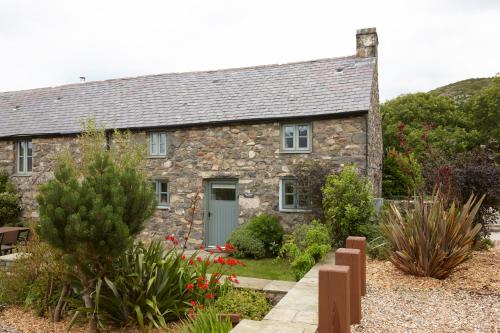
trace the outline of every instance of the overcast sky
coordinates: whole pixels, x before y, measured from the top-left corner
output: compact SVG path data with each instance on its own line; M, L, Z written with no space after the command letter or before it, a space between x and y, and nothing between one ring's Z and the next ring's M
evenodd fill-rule
M429 90L442 85L467 78L493 76L500 71L500 0L400 0L336 1L220 0L103 1L0 0L0 91L9 91L79 82L79 76L86 76L88 81L151 74L237 67L290 62L355 54L355 33L357 28L376 27L379 35L379 66L380 90L382 101L404 93Z

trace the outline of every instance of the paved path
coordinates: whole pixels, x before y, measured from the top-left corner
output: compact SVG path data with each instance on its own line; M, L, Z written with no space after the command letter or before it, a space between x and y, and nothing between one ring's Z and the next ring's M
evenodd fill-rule
M248 333L252 332L267 333L311 333L316 332L317 328L318 308L318 273L321 266L327 264L334 265L334 253L330 252L324 260L312 268L281 300L266 316L262 321L243 320L230 332L237 333Z

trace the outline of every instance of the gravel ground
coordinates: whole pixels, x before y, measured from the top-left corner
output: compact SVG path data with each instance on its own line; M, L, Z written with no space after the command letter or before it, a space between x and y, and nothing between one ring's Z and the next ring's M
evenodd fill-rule
M6 325L0 322L0 333L21 333L18 330L8 325Z
M457 332L486 333L500 333L500 249L496 248L490 251L476 252L471 260L462 265L445 280L417 277L406 275L396 269L390 262L370 261L367 268L367 294L362 300L363 317L360 325L353 326L352 332L361 333L380 333L384 332L403 333L423 332L428 333L453 333Z

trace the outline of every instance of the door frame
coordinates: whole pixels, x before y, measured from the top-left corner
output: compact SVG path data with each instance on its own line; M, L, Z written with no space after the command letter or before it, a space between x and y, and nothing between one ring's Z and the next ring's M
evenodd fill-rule
M236 198L237 210L238 214L236 215L239 217L240 210L239 199L239 178L211 178L209 179L205 179L204 193L203 214L203 226L204 224L203 231L204 236L203 239L203 245L208 248L216 248L213 246L209 246L208 243L209 232L208 224L210 219L209 214L209 208L211 196L211 186L215 183L219 183L234 184L236 193L235 194Z

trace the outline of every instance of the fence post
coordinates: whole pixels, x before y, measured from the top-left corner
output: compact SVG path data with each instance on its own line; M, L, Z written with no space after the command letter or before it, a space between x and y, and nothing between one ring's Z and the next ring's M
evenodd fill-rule
M335 253L335 261L336 265L344 265L350 267L350 322L352 324L359 324L361 321L361 292L360 269L360 250L356 249L338 248Z
M324 266L320 268L319 273L318 322L318 333L350 333L350 267L346 266L332 265L334 266Z
M346 241L346 248L360 249L361 272L361 294L362 296L366 295L366 248L367 246L365 237L349 236Z

